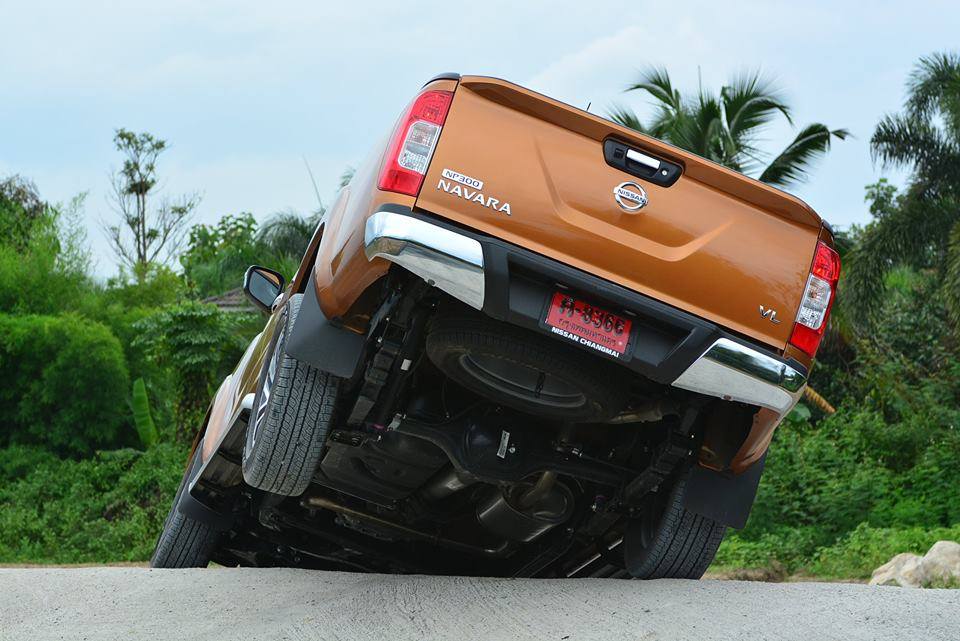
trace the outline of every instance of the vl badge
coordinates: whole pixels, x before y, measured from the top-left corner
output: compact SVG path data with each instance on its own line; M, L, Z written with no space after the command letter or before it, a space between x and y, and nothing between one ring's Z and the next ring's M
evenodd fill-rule
M777 311L771 308L767 308L763 305L759 305L760 316L768 320L774 324L780 324L781 321L777 317Z
M644 207L648 202L647 192L638 183L630 181L625 181L614 188L613 192L616 201L620 208L630 213L638 211Z

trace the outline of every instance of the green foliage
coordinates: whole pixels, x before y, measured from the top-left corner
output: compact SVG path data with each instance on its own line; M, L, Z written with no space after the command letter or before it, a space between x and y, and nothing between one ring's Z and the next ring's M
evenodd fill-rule
M23 250L27 245L34 232L34 226L44 217L47 207L40 197L34 184L30 181L19 176L11 176L0 181L0 243L10 246L16 250Z
M146 223L145 236L123 236L133 260L103 286L92 280L81 219L82 196L62 207L45 204L31 183L18 178L0 180L0 374L8 384L0 392L0 408L6 424L0 435L0 562L65 562L141 561L148 558L183 471L185 446L200 422L216 382L232 369L251 335L262 326L262 317L250 315L224 315L217 308L192 301L199 288L184 282L206 269L209 294L240 286L242 272L251 262L276 265L292 274L315 225L289 213L259 234L250 216L224 219L207 237L198 229L194 251L183 260L187 279L155 260L163 233L176 235L183 203L157 201L146 206L156 187L156 158L166 145L154 138L119 131L117 141L127 158L115 184L121 217L115 230ZM101 449L143 445L147 451Z
M150 404L143 378L137 378L133 384L131 405L134 423L142 445L147 449L154 446L159 438L150 410Z
M187 250L179 258L184 270L184 277L200 297L217 295L240 286L244 272L250 265L258 262L258 254L255 238L256 222L250 213L242 213L236 216L224 215L216 226L199 224L192 227L189 233Z
M36 469L49 463L58 461L57 456L44 447L19 445L12 445L0 451L0 489L10 482L26 476Z
M108 281L108 287L103 293L100 300L100 305L116 305L115 311L121 312L126 309L137 308L154 308L175 303L186 297L186 288L182 278L170 268L163 265L151 265L139 279L132 278L123 269L119 276Z
M761 182L777 186L784 187L803 181L814 162L829 150L833 139L844 140L851 134L845 129L831 130L823 123L814 123L804 127L788 145L775 157L767 165L757 179Z
M131 379L143 378L146 386L154 420L160 434L161 439L172 438L174 427L174 408L176 388L175 373L155 362L148 354L147 346L136 340L141 336L136 324L155 313L157 308L136 306L128 307L112 299L113 288L108 288L100 299L101 303L94 308L88 315L107 326L120 342ZM132 292L140 288L131 284L127 289ZM130 300L136 305L136 298L131 295ZM118 399L119 403L126 404L126 399Z
M865 187L865 201L869 206L868 208L871 215L876 219L882 219L890 215L898 209L900 199L897 187L889 183L888 179L884 178L880 178L877 183L870 184Z
M728 537L717 558L718 565L757 567L780 563L790 571L802 570L825 575L844 575L843 562L857 570L844 576L862 576L904 549L896 549L900 539L890 533L901 531L932 533L921 538L925 542L942 529L960 527L960 444L960 416L955 397L956 391L925 381L918 385L904 385L898 393L911 400L891 407L865 408L846 403L836 414L815 424L798 419L785 423L776 434L753 511L746 529ZM853 552L851 533L865 528L878 530L871 535L878 540L876 552L870 557L842 559ZM892 553L875 562L891 549Z
M190 441L199 427L212 393L214 380L227 354L235 355L241 347L232 329L240 320L224 313L212 305L190 301L166 307L137 322L134 326L139 335L132 343L144 348L148 358L156 364L171 371L176 382L176 418L178 439Z
M258 245L262 253L274 259L293 258L298 264L307 247L322 214L322 210L315 215L305 218L293 211L289 211L277 213L260 226L256 236ZM286 273L289 278L293 273Z
M949 527L934 526L874 527L865 522L828 545L817 545L818 533L814 526L780 528L750 540L737 536L728 536L720 546L714 569L776 567L784 564L788 571L826 578L851 579L866 579L878 567L900 553L906 552L923 555L938 540L960 540L960 524Z
M99 453L82 461L62 460L35 449L15 447L0 450L0 503L5 507L0 512L0 563L36 562L65 563L143 561L148 559L183 472L187 451L182 445L160 443L146 452L127 449Z
M912 167L919 182L930 187L956 185L960 184L960 53L936 53L919 60L907 84L907 99L903 113L885 116L878 125L871 140L872 152L886 164Z
M899 268L888 273L884 284L887 294L878 313L884 320L869 337L820 352L812 381L840 405L838 414L816 421L792 414L776 433L753 512L746 528L725 540L716 561L723 566L769 567L780 563L788 570L827 576L864 577L899 551L923 552L939 538L959 538L960 517L960 368L957 364L957 348L938 279L930 272ZM874 187L879 215L896 194L882 182Z
M166 142L148 133L137 134L121 128L115 132L114 143L116 147L124 156L123 164L119 174L123 177L124 193L141 196L147 194L157 183L156 162L158 157L166 147Z
M768 530L752 538L746 538L736 533L728 532L719 549L712 568L718 570L737 568L767 568L783 566L788 572L796 572L817 549L817 536L816 528L811 526L801 527L794 526Z
M882 287L886 293L876 314L885 320L876 324L868 336L860 336L845 326L853 323L846 315L842 304L849 291L845 280L840 280L840 314L832 316L830 330L817 356L817 364L812 373L811 384L835 404L848 397L859 403L866 402L887 412L914 401L910 393L904 393L906 383L916 384L928 378L933 383L952 380L955 375L952 366L957 348L955 329L948 313L941 281L934 272L900 267L886 273ZM840 331L834 323L838 317L844 326Z
M934 270L942 281L945 300L955 323L960 317L960 154L960 54L937 53L921 59L917 64L907 86L907 97L902 113L885 116L877 126L871 141L872 152L884 165L909 168L912 174L907 190L901 195L883 181L869 187L867 197L874 220L863 232L861 241L848 262L845 295L841 300L851 318L857 318L859 327L867 334L880 323L879 309L886 291L884 275L898 265Z
M873 570L890 560L896 554L907 552L923 555L938 540L960 540L960 525L949 527L914 527L893 528L875 527L863 523L836 543L818 550L808 568L809 572L822 577L856 578L869 578Z
M198 296L203 298L220 294L240 286L244 272L253 263L275 268L291 278L298 267L323 210L313 216L304 217L293 211L279 212L259 227L251 214L243 213L236 216L226 215L214 226L199 224L191 227L187 249L180 257L185 279Z
M84 238L77 225L84 198L79 197L66 206L43 206L42 213L31 213L28 221L21 220L22 230L11 236L0 236L0 312L45 314L81 310L89 306L95 288L86 272L89 260L83 244Z
M0 445L15 443L39 444L64 455L87 455L96 448L116 445L122 442L126 409L124 401L129 389L128 374L119 342L104 325L73 316L11 316L0 314L0 376L6 383L0 391L0 415L4 416L6 427L0 434Z
M674 87L667 70L652 67L642 74L637 82L629 86L627 91L642 91L652 98L657 109L650 123L644 124L630 109L614 106L610 115L613 120L623 125L662 139L687 150L743 173L758 174L758 180L781 188L805 179L813 161L827 152L833 139L843 140L850 134L846 129L830 130L826 125L815 123L805 126L790 144L768 162L764 162L764 153L759 146L764 128L779 114L792 124L790 109L778 90L758 72L737 75L715 95L707 93L700 87L697 97L687 99Z

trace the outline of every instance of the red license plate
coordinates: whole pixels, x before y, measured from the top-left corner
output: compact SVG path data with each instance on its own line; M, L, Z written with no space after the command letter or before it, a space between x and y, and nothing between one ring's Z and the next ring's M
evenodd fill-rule
M561 292L555 292L552 298L544 322L549 327L551 332L572 341L608 355L619 358L625 353L628 347L632 322L631 320Z

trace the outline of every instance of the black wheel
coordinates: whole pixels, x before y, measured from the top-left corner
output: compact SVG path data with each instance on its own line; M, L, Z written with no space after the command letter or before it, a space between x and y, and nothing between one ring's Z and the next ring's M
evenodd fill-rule
M276 494L294 496L302 494L313 476L331 423L338 383L336 378L287 355L284 348L300 307L302 296L296 294L287 304L269 349L259 381L247 430L242 467L244 481L253 487Z
M643 579L672 578L699 579L712 562L726 531L725 526L713 520L686 510L682 503L685 480L683 476L670 491L652 494L640 518L631 521L624 537L624 557L627 569L633 577Z
M430 359L449 377L473 392L499 403L530 414L566 421L583 422L606 420L621 409L627 396L627 376L615 365L546 336L475 314L458 312L438 314L431 325L425 346Z
M207 566L220 534L220 532L208 525L186 516L179 511L182 495L198 470L200 461L199 456L200 446L193 455L175 496L173 504L167 517L150 561L151 568L195 568Z

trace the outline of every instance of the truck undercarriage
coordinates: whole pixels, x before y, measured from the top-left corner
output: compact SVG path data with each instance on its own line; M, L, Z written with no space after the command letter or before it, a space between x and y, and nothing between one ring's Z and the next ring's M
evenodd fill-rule
M362 365L351 379L342 381L324 454L309 486L301 496L285 497L239 484L244 434L252 412L245 410L192 491L208 505L224 506L229 522L214 560L222 564L297 566L328 569L443 574L560 577L570 576L629 577L623 541L628 528L640 529L629 540L648 543L656 534L642 529L662 520L664 511L685 501L697 458L721 467L728 465L749 432L758 407L668 386L541 332L492 319L406 271L397 268L377 285L379 302L372 315ZM745 488L740 510L745 519L759 476L758 472L728 479ZM720 541L723 532L704 526L702 535ZM631 556L642 559L642 549Z

